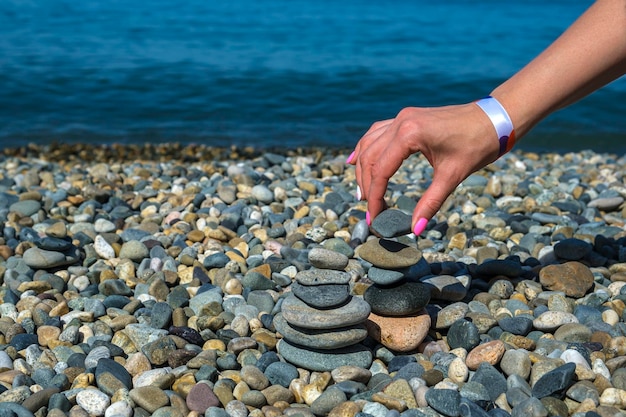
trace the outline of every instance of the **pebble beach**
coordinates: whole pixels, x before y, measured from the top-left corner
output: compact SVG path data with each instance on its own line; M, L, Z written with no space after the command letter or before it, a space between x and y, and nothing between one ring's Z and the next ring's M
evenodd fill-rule
M626 158L587 151L561 154L514 151L463 181L419 237L410 233L410 213L431 180L432 168L419 154L409 158L391 180L387 197L389 207L369 227L365 221L366 202L356 200L355 168L344 163L352 149L299 148L290 150L169 145L51 145L4 149L0 159L0 416L213 417L462 417L626 416Z

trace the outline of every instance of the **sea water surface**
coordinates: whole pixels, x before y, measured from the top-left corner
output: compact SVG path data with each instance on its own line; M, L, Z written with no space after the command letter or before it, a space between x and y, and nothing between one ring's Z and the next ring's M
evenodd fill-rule
M566 0L507 2L500 0L360 0L149 0L1 0L0 5L0 149L29 143L74 142L95 144L161 142L202 143L213 146L250 145L260 147L353 146L374 121L394 117L404 106L433 106L470 101L482 97L539 53L588 7L592 1ZM626 152L626 81L622 78L573 106L547 118L519 145L528 149L564 151L586 149Z

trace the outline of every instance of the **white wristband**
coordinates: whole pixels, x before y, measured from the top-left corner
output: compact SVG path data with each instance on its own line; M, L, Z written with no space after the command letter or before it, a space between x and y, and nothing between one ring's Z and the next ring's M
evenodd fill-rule
M494 97L488 96L475 102L487 115L490 119L496 131L500 147L498 156L501 156L511 150L515 142L515 134L512 122L508 114L502 105Z

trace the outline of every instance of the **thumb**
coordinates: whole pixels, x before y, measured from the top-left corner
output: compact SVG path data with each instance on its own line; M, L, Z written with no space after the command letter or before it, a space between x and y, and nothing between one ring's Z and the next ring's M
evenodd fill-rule
M459 185L451 177L447 176L435 175L431 184L419 200L413 213L412 220L412 230L416 236L420 235L425 229L429 220L435 215L449 196L455 189Z

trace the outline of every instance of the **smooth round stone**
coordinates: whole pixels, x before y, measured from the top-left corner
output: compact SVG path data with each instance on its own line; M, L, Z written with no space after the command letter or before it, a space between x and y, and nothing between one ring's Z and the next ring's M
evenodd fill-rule
M517 375L526 380L530 374L531 368L531 361L528 353L522 350L510 349L504 353L500 362L500 367L507 376L512 375Z
M536 212L537 213L532 213L531 218L533 220L538 222L542 224L550 224L548 223L560 224L562 220L562 216L558 215Z
M430 290L428 286L419 282L407 282L405 281L392 286L382 286L375 284L368 287L363 296L363 299L370 304L372 312L378 315L385 316L402 316L414 314L424 308L430 300Z
M307 269L309 270L300 271L296 274L295 279L300 285L311 286L325 284L348 284L352 278L348 272L326 269Z
M365 219L363 219L356 223L352 229L351 240L355 240L361 243L366 241L369 234L369 227Z
M368 269L367 276L370 280L377 284L382 285L391 285L396 283L404 279L408 268L401 270L395 270L379 268L373 266Z
M538 379L532 388L532 396L540 399L549 396L560 396L573 384L575 375L576 365L573 363L567 363L546 373Z
M152 307L150 323L152 327L162 329L168 328L173 313L172 308L167 303L163 302L157 302Z
M279 385L283 387L288 388L293 380L299 377L298 369L291 364L285 362L277 361L279 362L274 362L268 365L264 372L265 375L269 381L273 385Z
M187 395L186 400L187 407L192 411L196 411L203 414L205 410L210 407L216 407L220 405L220 401L211 388L206 383L199 382L193 386Z
M35 412L41 408L48 405L50 397L55 394L59 392L59 388L47 388L36 392L32 394L22 402L22 406L30 411Z
M230 414L224 409L216 406L217 407L211 407L207 409L205 413L205 417L234 417Z
M460 416L467 417L489 417L490 415L486 411L473 401L469 399L462 396L459 403L459 412Z
M64 239L49 237L45 237L38 240L35 244L40 248L45 250L60 251L64 251L72 247L72 243L69 241Z
M273 309L275 305L274 299L273 299L271 294L266 291L251 291L246 298L247 303L249 308L254 307L260 312L270 313Z
M333 370L342 366L351 365L367 369L371 364L373 359L371 350L361 344L357 344L347 347L330 351L311 350L295 346L282 338L277 345L278 353L287 361L297 366L314 371L324 372Z
M416 248L396 241L385 239L371 239L358 247L357 256L379 268L394 269L409 267L419 262L422 256L421 252Z
M96 389L86 389L80 391L76 396L76 403L88 413L92 415L99 416L103 415L110 404L110 399L106 394Z
M322 416L326 415L337 406L347 401L347 397L345 393L341 390L337 388L326 389L317 399L315 399L311 405L311 411L317 416Z
M4 368L11 369L13 368L13 360L8 354L5 350L1 350L0 353L0 368Z
M19 404L12 402L0 402L0 415L10 417L34 417L35 415L30 410Z
M311 265L317 268L322 269L341 270L345 269L350 259L344 254L331 250L319 247L315 247L309 251L308 258Z
M149 257L149 251L145 244L137 240L130 240L123 244L120 250L119 257L122 259L129 259L134 261L139 262L145 258Z
M566 323L559 327L554 333L554 338L559 341L584 343L589 342L591 338L593 333L591 329L586 325L579 323Z
M136 405L144 409L150 413L154 413L156 410L169 404L169 399L166 393L161 389L156 386L145 386L134 388L128 392L128 396L134 401Z
M546 331L553 331L557 329L561 326L568 323L578 323L578 320L574 314L560 311L546 311L533 320L533 325L537 330Z
M613 211L619 208L622 203L624 202L624 198L620 196L613 197L602 197L591 200L587 205L587 207L594 207L600 210L605 211Z
M95 368L101 359L107 359L111 357L111 353L106 346L99 346L92 349L88 354L85 359L85 368Z
M589 399L593 401L597 404L599 400L599 393L597 388L589 381L580 381L571 386L567 391L567 396L572 399L576 401L581 402Z
M106 233L113 232L117 229L116 228L115 224L109 220L102 218L98 218L94 223L94 227L96 232L99 233Z
M516 417L531 416L531 417L548 416L548 411L545 407L540 400L534 397L530 397L521 401L514 408L515 412L514 410L511 414L512 417Z
M200 315L203 307L211 303L217 303L221 305L223 301L223 296L220 288L213 288L213 289L199 293L189 299L189 306L193 311L196 315Z
M271 290L275 288L276 284L270 279L269 279L263 274L256 271L248 271L244 276L241 282L244 288L254 291L257 290Z
M299 284L298 282L294 282L291 286L291 289L294 295L307 304L315 308L324 309L338 306L347 301L350 296L348 284L324 284L312 286Z
M133 410L128 401L120 400L113 403L108 407L105 415L106 417L110 416L123 417L133 417Z
M505 344L499 340L493 340L478 345L468 353L465 362L470 370L476 370L481 364L486 363L493 365L495 365L499 363L505 351Z
M417 349L426 337L430 328L431 322L431 316L424 310L415 315L407 317L387 317L381 316L371 313L365 323L370 337L389 349L400 352L409 352Z
M274 318L274 325L277 331L286 339L292 343L311 348L318 349L335 349L340 348L361 342L367 337L367 330L363 324L359 324L348 327L343 327L332 329L308 329L291 325L283 318L282 314L278 313Z
M224 253L218 252L205 257L203 262L203 266L208 270L215 268L223 268L230 262L230 258Z
M425 398L429 406L438 412L446 416L460 416L460 403L461 397L458 391L450 389L436 389L432 388L426 391Z
M251 190L251 196L260 202L266 204L271 204L274 200L274 194L267 186L260 184L256 184L258 185L253 186Z
M23 261L28 266L35 269L48 269L64 265L68 262L64 254L59 252L41 249L37 247L33 247L26 250L23 255Z
M431 291L431 297L434 299L453 301L460 301L464 299L467 294L467 289L456 277L449 275L437 275L439 276L426 277L420 280L420 282L428 286Z
M448 305L440 310L432 313L435 317L435 329L446 329L450 327L453 323L460 319L464 318L467 313L469 309L468 305L462 302L458 302Z
M32 215L38 212L42 207L40 202L35 200L22 200L24 201L19 201L10 205L9 210L17 213L22 217L27 217Z
M401 210L393 209L387 209L377 215L372 222L371 229L376 235L385 238L390 238L405 235L412 232L411 227L412 217Z
M334 309L322 310L316 309L311 307L293 295L288 295L284 300L281 307L282 314L285 320L292 325L308 329L329 329L348 326L363 322L367 317L371 310L369 304L359 297L352 297L349 302L342 306Z
M539 276L540 283L547 289L553 291L559 291L564 292L567 296L578 298L583 297L592 287L594 283L594 278L593 274L587 266L579 262L573 261L562 264L548 265L541 269Z
M479 330L475 324L468 320L462 319L454 322L448 330L447 337L447 342L451 349L455 349L460 347L468 351L470 351L480 343L480 334Z
M19 333L14 336L9 343L9 345L14 347L18 351L25 349L29 346L34 344L37 345L38 343L38 336L35 334L23 333Z
M119 389L132 389L132 378L126 368L112 359L106 358L102 358L97 363L95 371L96 384L101 391L111 396Z
M116 257L116 254L114 249L101 235L97 235L94 240L93 247L97 255L104 259L112 259Z
M554 253L558 258L573 261L582 259L586 256L593 250L593 246L589 243L580 239L572 238L568 238L560 241L554 245Z
M517 316L519 317L506 317L498 320L498 324L503 331L511 333L515 335L520 335L525 336L532 330L533 322L530 318Z
M330 238L326 240L322 243L323 248L336 252L340 253L344 255L349 259L354 256L354 250L344 239L335 237L334 238Z

